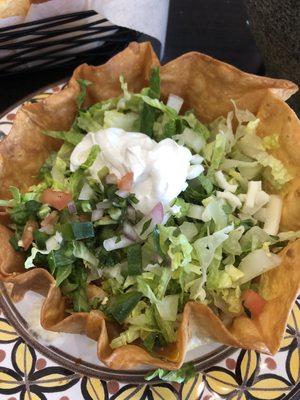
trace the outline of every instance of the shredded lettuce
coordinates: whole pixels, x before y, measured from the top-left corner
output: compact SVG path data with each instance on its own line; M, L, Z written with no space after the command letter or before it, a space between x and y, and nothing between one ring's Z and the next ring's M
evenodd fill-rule
M46 250L41 250L36 247L32 247L31 249L31 253L29 257L27 257L27 258L24 265L26 269L32 268L36 266L34 263L34 260L38 253L46 255L47 253L48 255L50 251Z
M181 383L189 380L195 376L196 374L196 370L193 364L191 363L186 363L179 369L174 371L170 371L162 369L158 369L153 372L151 372L144 378L148 381L149 381L155 378L158 378L165 381Z
M181 232L176 236L175 228L169 227L160 226L159 229L160 241L160 245L163 251L167 253L171 260L171 266L172 270L176 270L179 267L187 268L192 259L192 255L193 247L189 242L187 238Z
M225 241L228 237L229 232L233 230L233 226L228 226L212 234L199 239L195 241L193 246L198 256L202 273L202 282L205 283L207 276L207 270L213 260L215 256L216 251Z
M207 222L213 220L215 224L215 230L219 230L224 228L228 223L228 219L226 214L223 208L225 203L222 199L214 198L216 197L212 196L208 198L203 202L205 207L201 218L204 222Z
M74 257L81 259L87 263L88 266L89 264L94 267L97 267L99 264L97 257L92 254L84 244L83 242L79 241L74 241L73 244L73 253Z
M162 319L168 321L176 321L178 311L178 307L179 295L168 295L164 297L163 298L163 299L156 304L157 309Z
M241 137L236 144L243 154L253 159L258 161L261 166L267 168L264 175L266 179L270 181L276 188L279 188L292 179L291 175L280 160L267 153L265 150L262 139L255 134L259 122L258 118L256 120L248 122L246 126L240 126Z
M138 117L139 117L137 113L130 112L125 114L126 113L119 112L115 110L104 111L104 116L103 127L106 128L114 127L115 128L120 128L126 131L130 132L134 131L135 124L137 123Z
M173 138L179 143L177 144L183 145L194 151L197 155L205 145L205 140L201 133L193 130L190 128L185 128L183 132L181 134L173 136Z
M47 130L49 131L43 131L43 134L47 136L49 136L53 138L59 139L71 144L76 145L79 143L80 143L84 136L83 134L77 131L71 129L70 131L53 131Z
M212 142L213 144L212 148L213 147L210 166L208 170L208 174L212 174L214 171L218 169L221 163L225 156L226 152L226 146L227 142L225 134L221 133L218 133L214 142Z

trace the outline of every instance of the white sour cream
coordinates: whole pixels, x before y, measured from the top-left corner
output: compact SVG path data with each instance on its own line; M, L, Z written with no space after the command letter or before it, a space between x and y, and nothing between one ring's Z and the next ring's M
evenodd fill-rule
M153 209L158 202L162 202L163 205L167 205L178 196L180 192L185 190L187 186L186 180L191 176L191 168L192 154L186 147L179 145L173 140L168 138L163 140L158 143L142 133L134 132L127 132L118 128L109 128L93 133L88 133L73 151L70 158L71 164L71 171L75 171L86 159L93 145L98 144L101 150L92 166L88 170L94 179L98 180L98 172L105 166L109 169L110 173L115 174L119 179L128 172L132 172L134 176L133 186L131 190L139 201L135 207L143 213L147 214Z

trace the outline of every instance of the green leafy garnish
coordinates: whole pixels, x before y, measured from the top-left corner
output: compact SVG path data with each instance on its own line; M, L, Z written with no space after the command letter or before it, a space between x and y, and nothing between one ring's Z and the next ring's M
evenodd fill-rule
M191 363L187 363L177 370L171 371L170 371L162 369L158 369L153 372L150 372L145 378L145 380L149 381L155 378L158 378L164 381L182 383L187 381L191 379L195 376L197 372L193 364Z
M72 222L71 224L75 240L80 240L89 238L93 238L95 235L93 224L92 222Z
M81 164L80 168L84 170L90 168L95 161L100 151L100 149L99 145L93 145L89 154L86 160L83 164Z
M127 252L128 273L128 275L132 276L133 275L137 275L141 274L142 270L142 249L140 244L135 244L133 245L128 247Z
M70 131L50 131L50 130L41 132L45 135L54 138L59 139L71 144L76 145L81 142L84 136L84 134L77 131L71 129Z

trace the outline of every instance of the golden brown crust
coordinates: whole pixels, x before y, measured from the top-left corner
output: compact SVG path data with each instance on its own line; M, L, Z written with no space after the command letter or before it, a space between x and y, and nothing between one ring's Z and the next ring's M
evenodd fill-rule
M177 341L155 356L150 354L143 348L135 344L125 346L112 350L108 344L115 335L115 329L99 311L69 315L65 311L65 301L52 276L45 270L37 268L24 272L23 259L9 246L10 230L0 226L0 250L0 272L2 280L13 283L11 296L18 301L28 289L35 290L46 297L41 311L41 324L46 329L61 332L84 333L98 342L97 352L100 359L111 368L124 369L143 364L172 369L178 368L183 362L189 337L197 333L208 335L220 342L228 345L272 353L278 350L289 312L299 291L300 275L300 239L283 250L281 265L262 276L261 289L268 302L259 318L253 319L242 316L235 318L227 328L209 307L190 301L185 307ZM159 63L150 45L133 43L128 48L100 67L90 67L86 65L77 68L67 87L61 92L51 96L41 103L25 105L18 113L11 133L0 145L0 197L9 196L8 186L12 184L20 187L24 190L37 181L38 170L51 150L59 147L60 142L40 134L43 129L65 130L70 127L76 114L76 97L80 91L76 79L83 78L92 81L93 85L89 86L85 106L120 94L119 75L124 74L131 90L138 91L147 84L150 70ZM231 99L235 100L239 107L249 109L261 119L258 133L262 136L279 133L280 149L275 152L291 172L299 171L300 124L294 113L283 101L297 90L297 86L287 81L258 77L244 73L231 66L197 53L189 53L161 67L162 87L163 96L174 93L183 97L187 108L194 108L198 116L208 122L232 109ZM300 229L300 211L299 202L300 184L299 177L295 179L283 189L284 205L281 224L284 229ZM90 297L95 293L95 288L89 287Z
M264 91L268 89L279 99L286 100L298 90L298 86L290 81L261 77L243 72L228 64L219 61L209 56L195 52L189 52L163 66L161 75L163 84L162 91L166 98L169 93L177 94L185 99L185 107L194 109L201 120L205 122L209 122L222 115L226 115L232 108L231 98L236 101L245 98L251 98L253 92L253 103L254 107L250 107L255 113L255 109L259 105L256 92L260 92L264 97Z
M24 271L24 258L18 253L12 251L12 247L9 242L9 239L13 236L13 232L4 226L0 224L0 279L6 277L13 276L16 274Z
M25 16L27 13L29 9L30 5L30 1L28 0L0 0L0 18L6 18L16 16Z

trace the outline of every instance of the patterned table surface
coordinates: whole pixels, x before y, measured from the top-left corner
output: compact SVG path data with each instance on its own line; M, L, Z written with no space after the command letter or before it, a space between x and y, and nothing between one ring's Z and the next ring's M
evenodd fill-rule
M222 398L233 400L300 399L300 299L294 307L289 319L285 335L282 342L280 351L273 357L262 355L253 351L237 350L233 355L214 366L200 373L196 377L181 385L168 383L135 385L103 380L81 376L56 364L25 343L18 335L2 313L0 317L0 400L133 400L212 400ZM0 118L0 136L8 134L18 106ZM54 92L60 90L59 86L33 97L30 101L39 101Z
M8 322L4 315L0 315L0 400L136 400L174 400L178 399L187 400L210 400L224 398L233 400L260 399L299 399L300 392L296 395L297 387L300 391L299 377L300 373L300 303L296 303L290 317L280 352L275 357L265 356L253 351L237 350L233 355L217 365L206 370L182 385L166 383L152 385L146 384L142 385L122 384L115 381L106 382L100 379L81 376L57 365L42 355L23 341Z

